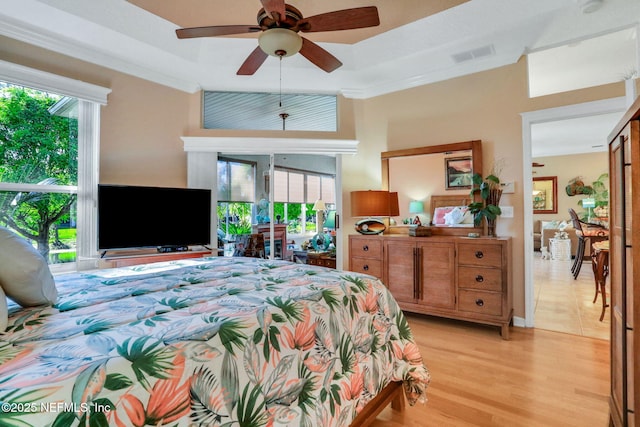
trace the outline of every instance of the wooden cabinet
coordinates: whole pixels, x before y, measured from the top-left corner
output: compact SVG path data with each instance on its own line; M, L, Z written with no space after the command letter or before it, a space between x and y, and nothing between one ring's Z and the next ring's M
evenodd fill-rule
M313 265L336 269L336 260L335 256L331 256L327 253L321 253L307 252L306 263L309 265Z
M640 192L632 193L632 186L640 184L640 98L631 107L609 137L610 195L610 238L609 267L611 291L610 299L611 315L611 381L610 408L611 424L615 426L640 426L640 417L635 417L635 412L640 410L640 337L635 337L635 333L640 325L640 283L634 281L635 271L640 271L640 256L636 253L634 258L634 248L640 247L640 223L634 224L634 220L638 223L640 216Z
M416 311L421 311L422 307L452 309L455 305L455 257L454 244L446 242L432 243L410 238L400 239L387 238L384 243L384 266L386 266L383 281L397 300L408 304L405 306L409 309L415 305Z
M396 235L370 236L362 235L350 235L350 270L371 274L381 279L389 289L404 311L440 316L492 325L500 326L503 338L508 339L509 327L513 315L511 289L511 238L485 238L473 239L455 236L412 237Z

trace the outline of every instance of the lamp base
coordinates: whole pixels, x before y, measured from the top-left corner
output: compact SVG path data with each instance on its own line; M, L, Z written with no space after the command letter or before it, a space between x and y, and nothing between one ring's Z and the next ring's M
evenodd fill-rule
M355 227L356 231L362 234L381 234L386 230L386 226L382 220L369 218L365 219L356 222Z

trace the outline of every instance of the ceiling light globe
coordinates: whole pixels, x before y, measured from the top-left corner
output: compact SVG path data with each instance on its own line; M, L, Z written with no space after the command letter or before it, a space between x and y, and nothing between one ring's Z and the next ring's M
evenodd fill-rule
M259 46L266 54L278 57L294 55L299 52L302 46L302 38L295 32L291 30L280 28L275 28L264 31L259 38Z

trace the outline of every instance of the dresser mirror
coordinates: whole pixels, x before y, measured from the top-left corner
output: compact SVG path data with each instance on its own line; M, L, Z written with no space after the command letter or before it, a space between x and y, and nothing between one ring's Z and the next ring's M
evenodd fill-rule
M478 173L482 174L482 148L480 140L470 141L390 151L381 153L382 173L382 189L398 193L400 216L395 219L397 225L389 228L390 233L404 234L408 232L408 222L417 218L422 225L430 225L434 217L434 207L431 202L432 196L468 196L470 192L470 186L460 185L451 185L451 165L461 163L461 159L471 163L471 174ZM435 235L466 235L470 233L478 233L482 235L482 227L473 227L473 223L460 225L432 226L430 231ZM416 206L422 206L422 212L416 212Z

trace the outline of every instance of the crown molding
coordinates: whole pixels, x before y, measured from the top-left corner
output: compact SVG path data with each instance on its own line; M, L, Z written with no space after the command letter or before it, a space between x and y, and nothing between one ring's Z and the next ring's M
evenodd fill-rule
M326 139L275 138L239 137L194 137L182 136L185 152L217 152L239 154L313 154L326 155L349 154L357 154L358 140Z
M191 81L176 78L133 63L132 62L98 50L30 25L15 20L0 14L0 35L1 35L74 58L137 77L179 90L190 93L195 93L201 89L200 85Z
M111 89L76 80L20 65L5 61L0 60L0 79L11 83L53 92L72 97L105 105L107 104L107 96L111 91Z

